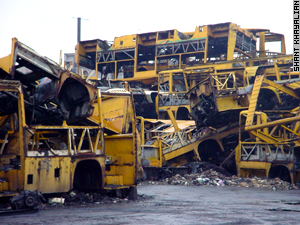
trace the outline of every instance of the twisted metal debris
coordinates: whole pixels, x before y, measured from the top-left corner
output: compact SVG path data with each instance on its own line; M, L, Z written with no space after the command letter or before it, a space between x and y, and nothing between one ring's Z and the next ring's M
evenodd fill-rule
M295 185L277 178L272 179L268 178L260 178L256 177L250 178L241 178L234 175L232 176L227 176L223 174L212 169L201 172L192 174L187 174L183 176L177 174L169 178L162 179L161 181L149 181L150 184L165 184L174 185L197 186L227 186L242 187L251 188L249 187L258 188L262 188L276 190L288 190L297 189L299 188Z

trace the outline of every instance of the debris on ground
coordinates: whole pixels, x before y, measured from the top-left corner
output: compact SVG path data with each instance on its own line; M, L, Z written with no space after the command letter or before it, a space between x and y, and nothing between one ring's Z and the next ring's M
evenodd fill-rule
M57 198L50 198L48 199L48 203L52 205L57 204L64 204L65 200L65 199L61 197L59 198L55 197Z
M268 178L260 178L256 177L250 178L241 178L234 175L232 176L225 175L212 169L210 169L199 173L191 174L187 174L183 176L178 174L169 178L162 179L161 181L150 181L147 183L154 184L162 184L179 185L183 185L190 186L188 185L203 186L227 186L244 187L248 187L263 188L277 190L284 190L299 189L295 185L277 178L272 179Z
M138 202L148 200L154 197L142 194L138 194L136 200L131 200L130 198L117 196L116 193L107 191L107 192L103 191L99 192L92 192L88 193L76 191L72 191L67 194L63 194L59 196L53 197L53 194L49 195L45 195L46 200L42 201L42 203L39 208L45 210L53 208L58 208L70 206L78 206L82 207L94 205L105 204L127 203L132 202ZM11 209L9 202L0 202L0 209Z
M76 192L71 192L70 194L66 196L65 203L65 205L73 205L75 204L84 205L88 203L103 204L120 203L124 202L128 202L128 199L126 198L120 198L101 193L96 192L94 193L86 193L82 192L74 193Z
M48 198L48 203L41 206L45 210L49 208L55 207L74 206L82 206L82 207L93 204L97 205L102 204L109 204L124 203L128 203L133 201L127 198L121 198L117 197L110 193L98 192L92 193L88 193L73 191L71 191L71 192L64 196L65 197L60 197ZM151 196L141 195L138 195L138 199L134 201L143 201L154 197Z

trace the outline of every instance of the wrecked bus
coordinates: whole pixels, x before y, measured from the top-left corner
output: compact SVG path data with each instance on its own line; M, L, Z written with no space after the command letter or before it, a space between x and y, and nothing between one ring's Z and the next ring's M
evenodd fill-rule
M0 59L0 150L0 197L12 196L23 191L35 191L45 193L58 193L67 192L73 189L84 191L120 190L121 194L136 198L136 187L138 136L136 131L134 106L132 96L129 89L116 92L112 90L102 93L93 82L89 81L87 77L81 76L61 68L54 62L40 55L14 38L12 52L9 56ZM23 207L30 207L32 203L28 203Z

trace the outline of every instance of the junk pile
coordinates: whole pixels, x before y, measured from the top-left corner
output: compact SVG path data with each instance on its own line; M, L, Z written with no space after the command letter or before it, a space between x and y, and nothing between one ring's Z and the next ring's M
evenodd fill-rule
M123 196L117 196L109 195L112 193L107 194L101 193L89 193L79 192L77 193L73 191L66 196L65 203L65 205L74 205L78 204L80 205L84 205L87 203L104 204L115 203L128 202L128 198L123 198Z
M260 178L256 177L252 178L241 178L234 175L232 176L227 176L223 174L212 169L210 169L200 173L192 174L187 174L183 176L178 174L172 177L163 179L162 182L163 184L180 185L185 185L190 186L188 185L203 186L227 186L244 187L248 187L263 188L277 190L284 190L299 189L295 185L277 178L272 179L268 178Z
M262 178L254 176L253 178L240 178L235 175L231 174L223 168L208 162L200 162L196 163L188 163L184 165L192 171L188 174L177 174L172 176L168 174L158 181L141 182L140 185L146 184L161 185L169 184L172 185L181 185L192 186L190 185L199 186L224 186L245 187L249 187L262 188L276 190L287 190L298 189L298 185L291 184L290 182L284 181L277 177L272 179L268 178Z
M127 203L133 200L129 198L125 197L124 193L121 191L116 190L115 193L111 192L105 192L97 193L99 192L92 193L88 193L72 191L63 197L60 197L48 198L48 204L44 205L43 209L47 209L47 206L54 207L68 206L75 205L85 206L88 204L96 204L94 205L103 204L104 204ZM142 201L146 199L152 198L151 196L139 195L138 194L138 198L133 201Z

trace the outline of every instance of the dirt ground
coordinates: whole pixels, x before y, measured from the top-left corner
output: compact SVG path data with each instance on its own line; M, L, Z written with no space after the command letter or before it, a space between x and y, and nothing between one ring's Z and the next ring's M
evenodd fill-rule
M68 206L58 205L52 207L48 205L36 212L38 213L1 216L0 220L0 224L24 225L59 224L67 225L82 224L279 224L300 224L300 190L268 190L260 188L232 187L227 186L219 187L195 186L165 185L158 185L144 184L138 186L139 201L130 201L126 199L118 200L108 200L105 202L89 203Z

